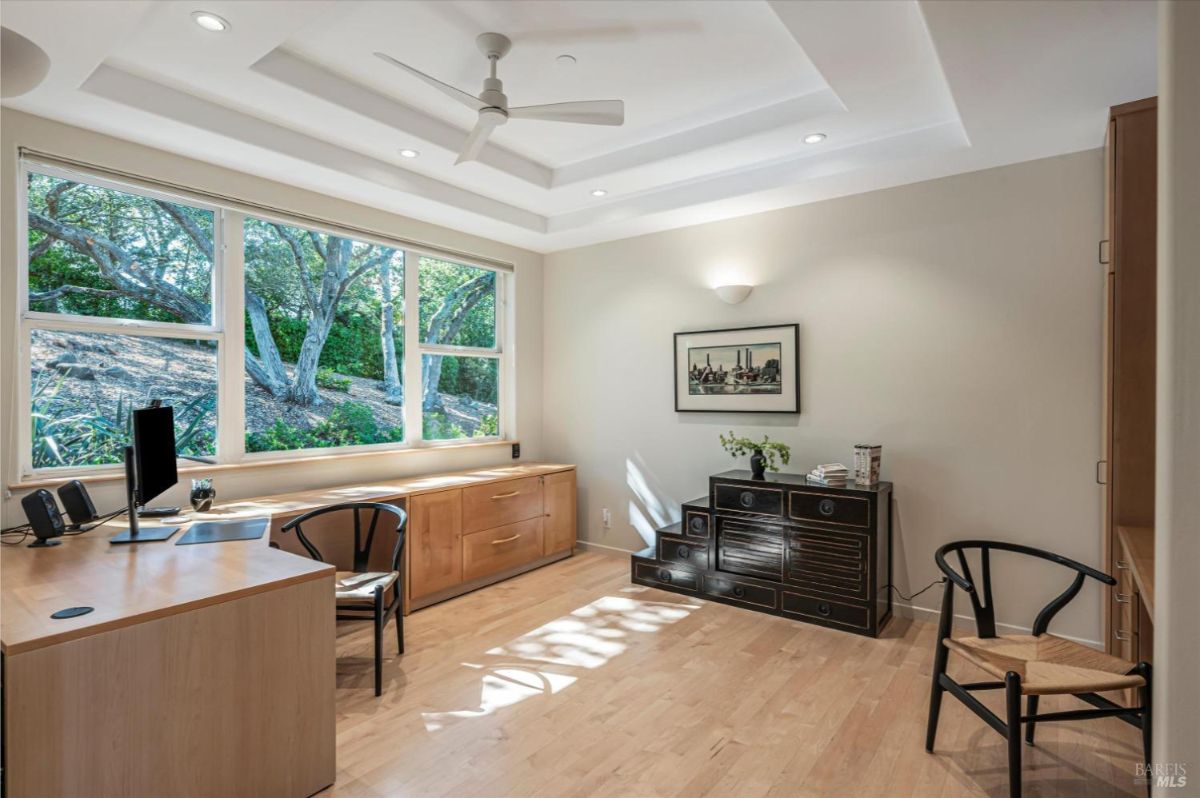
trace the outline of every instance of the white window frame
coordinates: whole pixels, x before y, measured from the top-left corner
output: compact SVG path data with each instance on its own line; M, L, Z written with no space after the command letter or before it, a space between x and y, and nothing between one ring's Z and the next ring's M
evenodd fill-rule
M360 231L239 202L226 204L190 194L186 188L166 191L131 180L114 179L87 169L64 168L28 155L20 159L16 201L18 248L17 314L21 339L18 358L18 443L21 475L33 478L96 475L119 472L120 464L68 467L32 467L31 331L36 330L101 333L216 341L218 382L216 464L229 465L353 453L435 448L515 440L515 391L512 341L515 321L509 310L515 275L509 270L464 256ZM248 453L245 449L245 388L244 247L244 220L249 217L396 249L404 254L403 328L405 357L400 365L405 391L404 442ZM30 172L76 181L116 191L172 202L214 213L211 323L207 325L115 319L30 311L28 307L28 220L27 189ZM423 344L419 340L419 263L422 256L495 272L495 347L477 347ZM497 435L425 441L420 394L422 353L498 359Z
M223 209L214 204L112 180L94 174L64 169L32 159L21 159L18 173L17 226L18 272L17 310L20 340L18 344L18 441L21 473L26 476L69 476L102 473L122 469L122 464L34 468L32 460L32 334L36 330L216 341L217 346L217 432L215 462L222 462L223 453L221 433L225 400L224 376L229 355L223 324L227 304L223 289ZM213 213L213 258L210 282L210 324L204 325L49 313L29 310L28 257L28 183L30 172L56 178L70 180L110 190L184 205Z

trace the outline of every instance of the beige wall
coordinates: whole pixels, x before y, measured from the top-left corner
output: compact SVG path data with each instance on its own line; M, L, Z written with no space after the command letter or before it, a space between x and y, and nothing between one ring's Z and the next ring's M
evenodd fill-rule
M304 214L513 263L516 289L511 312L516 321L515 362L517 415L515 433L522 441L522 460L536 460L541 453L542 339L542 255L532 252L244 174L4 108L0 118L0 239L0 337L0 465L4 487L17 481L16 419L13 413L17 338L16 301L17 260L15 203L18 146L26 146L39 151ZM467 468L511 462L510 449L498 446L450 451L427 451L341 461L336 467L298 464L219 474L214 482L221 498L238 498L402 475ZM92 491L101 512L121 504L119 483L102 483ZM18 498L25 494L5 491L2 518L5 527L25 522ZM187 490L182 483L155 503L187 504Z
M1155 787L1155 796L1200 795L1200 622L1196 621L1200 600L1200 521L1200 459L1200 293L1200 148L1200 50L1200 2L1169 2L1160 6L1159 201L1158 272L1157 451L1154 652L1154 762L1167 766L1182 765L1187 769L1187 790L1165 786Z
M719 448L718 433L767 434L792 446L793 473L831 460L851 464L854 443L882 443L884 478L896 482L895 584L907 594L936 578L933 551L942 543L971 536L1031 543L1095 565L1100 561L1099 490L1094 477L1100 441L1102 271L1095 259L1102 227L1103 153L1090 151L547 255L545 278L545 454L579 464L581 537L597 544L635 550L651 539L651 527L678 517L678 502L705 494L707 475L737 465ZM672 332L791 322L800 323L802 412L799 416L676 414L672 408ZM1051 565L1009 569L998 563L997 620L1027 628L1041 605L1066 585ZM1099 590L1090 584L1059 620L1054 630L1086 640L1099 640ZM754 282L758 287L743 305L725 306L708 288L718 282ZM936 590L915 600L917 607L937 607ZM603 508L613 511L612 529L601 528Z

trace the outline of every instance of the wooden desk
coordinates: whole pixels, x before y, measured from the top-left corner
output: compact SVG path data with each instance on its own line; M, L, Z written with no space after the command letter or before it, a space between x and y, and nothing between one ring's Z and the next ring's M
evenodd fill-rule
M308 510L350 500L400 500L467 489L480 484L571 472L571 544L574 539L573 467L532 464L435 475L230 501L201 516L185 515L181 531L167 541L114 546L107 539L124 526L119 520L46 549L6 545L0 552L0 649L3 653L5 789L11 796L308 796L333 783L335 775L335 649L333 567L268 545L283 522ZM270 517L273 531L259 540L175 546L191 520L226 520L250 517ZM51 620L50 613L72 606L93 606L95 611L75 619ZM286 547L296 545L290 534L281 540Z

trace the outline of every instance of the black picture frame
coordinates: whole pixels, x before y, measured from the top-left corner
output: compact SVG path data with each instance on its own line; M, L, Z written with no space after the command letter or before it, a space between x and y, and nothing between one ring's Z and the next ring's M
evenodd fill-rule
M673 352L674 410L678 413L736 413L797 414L801 412L800 391L799 323L767 325L676 332L673 336ZM736 394L716 395L699 399L690 395L681 403L687 384L686 377L681 379L680 338L711 335L719 336L750 333L758 331L781 331L780 341L790 343L791 357L786 357L781 351L781 359L791 364L794 386L777 394ZM789 400L784 407L754 408L754 400L760 400L765 396L781 396ZM719 400L714 402L707 402L713 407L696 407L695 404L705 404L704 398ZM736 402L731 399L744 400L745 407L740 406L744 402ZM724 345L737 346L739 342L732 342ZM685 372L689 365L684 363ZM714 346L723 345L717 341Z

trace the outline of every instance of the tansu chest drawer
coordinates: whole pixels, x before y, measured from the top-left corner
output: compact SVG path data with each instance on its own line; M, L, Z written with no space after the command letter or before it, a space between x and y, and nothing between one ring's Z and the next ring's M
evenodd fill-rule
M737 512L778 518L783 516L784 493L782 489L770 487L755 487L728 483L714 482L713 487L713 505L716 510Z
M788 495L788 517L794 521L818 523L849 527L867 528L871 526L870 502L866 497L808 491L790 491Z

